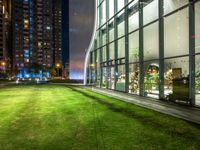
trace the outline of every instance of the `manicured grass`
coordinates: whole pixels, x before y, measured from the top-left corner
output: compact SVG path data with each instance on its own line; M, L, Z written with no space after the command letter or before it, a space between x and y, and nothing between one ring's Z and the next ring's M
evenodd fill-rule
M19 85L17 86L7 86L3 88L0 88L0 150L105 150L112 150L159 149L163 150L170 149L184 150L185 149L200 149L200 126L195 124L191 123L169 116L150 110L116 100L78 87L55 85Z

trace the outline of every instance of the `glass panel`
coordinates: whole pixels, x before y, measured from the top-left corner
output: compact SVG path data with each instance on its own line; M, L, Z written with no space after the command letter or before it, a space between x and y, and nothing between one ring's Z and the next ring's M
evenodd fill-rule
M189 57L178 57L180 58L166 59L165 58L164 65L164 93L167 99L176 100L189 100L189 84L188 80L189 72Z
M126 78L125 73L125 65L121 65L119 66L118 67L117 79L116 86L116 90L121 91L125 91L125 76Z
M150 0L144 3L145 4L147 5L143 8L143 12L144 16L143 17L144 25L156 19L158 19L158 0Z
M114 56L115 58L114 53L114 42L110 44L109 47L109 60L114 60Z
M159 58L159 52L158 48L159 50L158 37L159 39L158 34L158 23L155 23L151 25L144 28L144 60L148 60L157 59Z
M136 64L130 64L129 67L129 93L135 94L139 95L139 65L138 63Z
M137 2L138 4L138 0L133 0L135 1L132 0L128 0L128 2L131 2L131 3L130 3L128 7L130 8L135 5L137 4L138 6ZM131 1L134 1L132 2Z
M102 24L100 25L103 25L106 21L106 2L105 0L102 4Z
M107 70L105 66L103 69L102 67L102 82L101 86L102 88L106 88L107 86Z
M125 33L125 25L124 21L119 24L118 25L118 37L120 37L124 35Z
M194 39L195 37L196 41L195 40L196 44L195 48L196 46L195 50L196 48L196 53L200 53L200 2L199 2L195 4L195 22L196 20L195 27L196 27L195 31L196 33Z
M100 59L99 55L100 57L99 53L100 51L98 48L97 53L96 61L97 75L97 87L100 87Z
M118 6L118 10L117 8L118 12L123 8L125 3L124 4L125 0L117 0Z
M108 67L108 88L110 89L114 89L115 79L115 68L113 67Z
M106 47L105 45L102 49L102 62L105 62L107 59L106 51Z
M145 62L144 65L144 80L145 96L146 96L154 98L159 98L159 65L158 61L152 61L148 62Z
M106 43L106 34L105 32L102 36L102 45L105 45Z
M109 27L109 40L110 42L114 40L114 19L111 19L109 22L108 29Z
M129 62L138 62L139 60L139 32L137 32L139 31L135 32L129 35Z
M196 86L196 105L200 106L200 55L196 55L196 64L195 62L196 70L195 68L196 72L195 74L196 80L195 82Z
M133 31L137 29L138 29L139 25L139 13L137 12L135 13L129 17L129 32Z
M189 53L189 49L188 51L189 45L189 38L188 40L189 34L189 21L188 12L188 8L185 9L180 11L170 16L165 18L164 23L165 28L164 35L165 43L164 41L165 49L165 57L177 56L181 55L185 55Z
M125 38L122 38L118 40L118 58L122 58L125 57Z
M164 14L166 14L175 10L183 6L188 3L188 0L164 0Z
M114 41L114 28L112 28L109 32L109 40L110 42Z
M110 19L113 15L114 17L114 0L109 0L109 17Z

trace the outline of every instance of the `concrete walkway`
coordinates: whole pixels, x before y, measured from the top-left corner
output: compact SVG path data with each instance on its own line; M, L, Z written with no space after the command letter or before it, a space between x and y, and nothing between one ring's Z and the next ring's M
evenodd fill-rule
M199 124L200 124L200 109L198 108L186 106L178 105L173 103L173 104L150 98L142 97L129 94L115 91L104 89L87 87L86 88L93 91L94 92L106 95L126 102L135 104L136 105L150 109L166 114L179 118L189 121Z

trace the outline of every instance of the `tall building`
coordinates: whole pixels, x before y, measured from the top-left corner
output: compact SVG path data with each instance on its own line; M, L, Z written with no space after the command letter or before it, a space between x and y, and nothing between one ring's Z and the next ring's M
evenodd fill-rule
M53 44L54 50L54 63L55 65L58 64L62 65L62 1L60 0L53 0L53 42L54 46Z
M13 19L12 17L13 25L13 61L13 65L17 67L20 72L19 76L28 77L34 77L33 71L36 67L43 68L43 73L48 72L48 69L52 67L53 63L53 28L52 5L52 1L46 0L13 0Z
M33 10L33 35L34 39L33 41L34 45L33 54L33 62L43 66L44 68L49 69L53 64L53 28L52 5L52 1L48 0L35 0L33 4L34 5Z
M70 47L69 40L70 42L69 33L69 0L62 0L62 42L63 40L62 45L62 65L63 71L62 76L66 78L69 78L69 71L70 65L69 61L70 51Z
M21 76L29 75L28 74L31 65L33 61L33 23L32 25L33 17L33 5L32 0L13 0L12 6L13 16L12 14L13 38L13 66L17 67L19 71Z
M1 69L5 69L10 67L10 57L11 46L10 41L11 35L10 37L11 31L11 1L9 0L0 0L0 61Z
M154 98L164 100L170 100L178 103L182 103L191 105L200 106L200 31L200 0L119 0L97 0L96 14L97 14L95 37L93 43L88 51L86 61L86 69L85 82L101 88L123 92L141 96Z

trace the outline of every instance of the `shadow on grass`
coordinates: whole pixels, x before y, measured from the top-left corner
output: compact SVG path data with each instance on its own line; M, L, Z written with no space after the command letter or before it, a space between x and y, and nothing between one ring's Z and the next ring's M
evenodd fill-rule
M72 86L68 86L66 87L76 92L78 92L85 96L90 98L90 99L94 100L100 104L105 106L110 110L113 112L119 113L124 115L128 117L136 120L140 122L142 125L151 127L152 128L156 129L162 132L164 132L172 136L173 136L190 139L190 140L199 141L200 139L200 137L189 128L185 128L181 129L182 128L182 124L189 125L197 129L198 130L200 130L200 126L197 124L169 116L158 112L154 112L153 110L148 110L145 108L141 108L145 111L150 111L151 115L146 115L138 113L136 109L136 111L133 110L134 108L127 107L127 105L123 106L118 106L115 104L111 102L109 102L105 99L100 98L96 96L91 95L90 92L87 92L83 91L83 89ZM163 115L159 117L168 117L165 119L169 121L159 120L157 115ZM129 104L129 106L138 107L131 104ZM176 119L178 120L176 122L172 122ZM127 103L125 102L121 102L125 104ZM110 99L114 100L113 98Z

